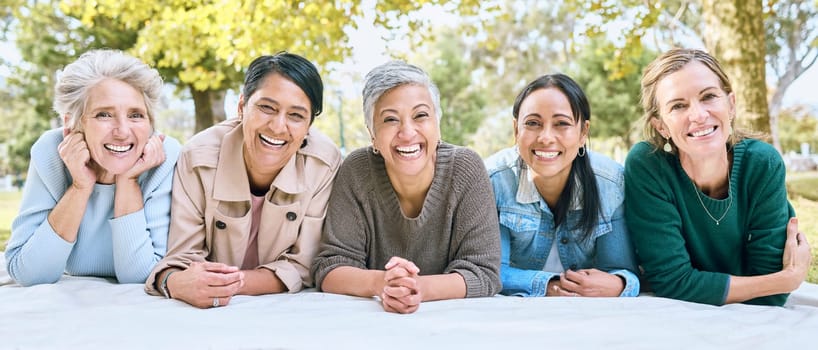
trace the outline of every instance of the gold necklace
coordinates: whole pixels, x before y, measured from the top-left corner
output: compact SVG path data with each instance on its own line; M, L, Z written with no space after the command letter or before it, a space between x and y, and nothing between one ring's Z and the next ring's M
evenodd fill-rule
M725 211L718 220L710 212L703 202L702 198L699 194L699 190L691 178L691 183L694 188L694 192L696 195L702 207L705 211L708 216L715 222L717 226L719 225L721 220L726 216L730 209L732 204L733 198L730 192L731 188L730 187L730 175L728 170L727 179L728 177L728 196L729 200L728 205Z

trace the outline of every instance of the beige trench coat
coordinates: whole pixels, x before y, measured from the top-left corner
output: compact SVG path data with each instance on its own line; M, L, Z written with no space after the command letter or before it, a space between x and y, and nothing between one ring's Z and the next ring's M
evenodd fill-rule
M206 261L218 262L241 267L247 247L252 218L250 186L243 158L243 142L242 125L238 119L231 119L207 129L196 135L184 146L175 170L172 194L171 219L166 256L155 267L146 281L145 288L149 294L162 295L155 287L156 278L165 268L174 267L185 269L194 261ZM259 268L266 268L274 272L291 293L313 285L310 273L310 266L318 248L332 183L341 161L340 152L330 139L314 129L310 129L307 139L307 146L299 150L282 169L272 184L263 204L258 239Z

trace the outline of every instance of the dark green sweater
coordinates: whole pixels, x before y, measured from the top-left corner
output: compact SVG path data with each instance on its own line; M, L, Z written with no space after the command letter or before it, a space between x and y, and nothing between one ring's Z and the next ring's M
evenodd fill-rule
M653 147L644 142L637 144L630 152L625 163L626 219L646 280L657 296L716 305L723 305L728 294L730 275L749 276L768 274L781 270L787 222L795 213L788 201L785 185L785 166L778 152L768 144L757 140L744 140L734 147L729 194L731 198L718 200L710 198L696 188L681 166L678 157L659 150L654 152ZM745 303L767 305L784 305L788 294L780 294L750 300ZM702 207L706 205L711 215L717 219L730 207L718 226ZM702 203L693 191L699 191Z

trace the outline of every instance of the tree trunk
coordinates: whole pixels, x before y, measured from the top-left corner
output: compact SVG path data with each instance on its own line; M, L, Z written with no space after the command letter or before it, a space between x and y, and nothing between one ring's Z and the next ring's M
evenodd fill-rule
M707 48L720 62L726 73L731 80L737 103L736 109L737 125L770 135L770 127L766 83L765 62L766 48L762 0L702 0L702 15L707 33L704 37Z
M225 90L211 90L199 91L190 86L189 89L194 102L196 120L194 133L197 133L217 123L226 119L224 104L225 98Z

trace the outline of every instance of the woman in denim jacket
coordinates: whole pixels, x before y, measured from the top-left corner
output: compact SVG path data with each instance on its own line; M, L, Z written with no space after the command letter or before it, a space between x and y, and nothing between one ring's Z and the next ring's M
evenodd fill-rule
M486 160L499 214L502 255L501 266L502 294L524 296L594 296L599 297L636 296L639 292L636 261L624 219L624 186L622 166L607 157L588 151L585 145L590 127L590 108L583 90L569 77L562 74L541 76L529 84L517 97L513 107L513 121L516 146L500 151Z

